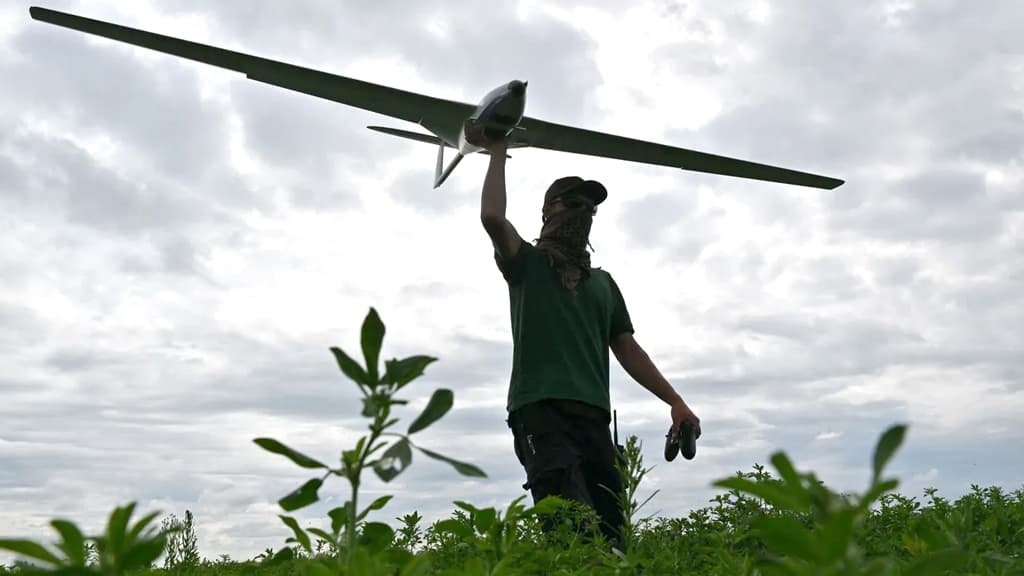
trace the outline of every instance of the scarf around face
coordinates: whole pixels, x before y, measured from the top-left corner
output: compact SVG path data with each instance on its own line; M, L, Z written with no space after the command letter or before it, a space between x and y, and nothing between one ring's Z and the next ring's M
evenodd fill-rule
M543 225L540 237L536 241L536 247L546 254L550 266L560 273L563 285L574 295L577 293L576 289L580 281L589 278L591 272L590 255L587 250L589 234L593 219L593 208L585 203L581 206L567 209L550 217Z

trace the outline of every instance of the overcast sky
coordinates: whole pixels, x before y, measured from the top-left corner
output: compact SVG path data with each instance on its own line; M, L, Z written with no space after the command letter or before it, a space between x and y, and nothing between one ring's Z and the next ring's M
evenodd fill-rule
M568 4L527 1L481 11L473 2L257 1L50 2L51 7L472 104L487 91L513 78L528 80L530 116L840 177L848 183L832 191L732 179L540 150L513 150L508 166L509 217L528 240L539 234L542 191L552 179L571 173L604 181L610 192L593 229L594 263L612 272L624 293L639 341L703 421L696 460L666 463L660 455L669 409L612 364L612 395L622 436L639 435L651 473L640 494L661 490L643 511L678 517L709 502L712 481L763 462L780 447L840 490L863 490L876 437L894 422L910 423L908 442L891 467L911 496L932 485L953 498L974 484L1021 488L1024 397L1024 38L1018 33L1024 10L1019 2L677 2ZM143 510L196 514L202 554L249 558L287 538L275 501L311 475L251 442L268 435L331 463L365 431L356 388L337 371L329 346L358 354L358 324L373 305L387 324L384 358L426 353L440 358L409 390L401 416L410 421L437 386L455 391L454 411L422 435L422 444L483 467L489 479L469 479L422 455L390 486L370 476L365 495L397 494L376 518L385 521L416 509L431 520L448 515L456 499L503 507L524 492L503 410L512 351L506 291L477 214L486 157L468 157L440 190L431 189L435 149L366 130L368 123L415 129L403 122L247 80L245 76L32 21L21 0L0 8L0 536L51 537L48 519L67 516L96 532L114 506L135 500ZM348 484L332 477L321 491L324 502L299 514L308 527L346 499Z

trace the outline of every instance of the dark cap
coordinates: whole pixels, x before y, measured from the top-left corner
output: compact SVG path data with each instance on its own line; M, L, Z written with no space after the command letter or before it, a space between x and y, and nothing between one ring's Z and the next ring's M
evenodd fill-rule
M556 198L568 194L578 194L591 200L595 206L603 202L607 197L607 189L600 183L593 180L584 180L577 176L567 176L555 180L549 187L545 194L544 203L546 205Z

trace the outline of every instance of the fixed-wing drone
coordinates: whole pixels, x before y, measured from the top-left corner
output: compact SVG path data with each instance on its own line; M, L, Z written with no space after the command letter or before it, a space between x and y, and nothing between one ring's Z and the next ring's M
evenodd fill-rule
M482 144L484 139L507 138L509 148L532 147L671 167L686 170L833 190L845 182L839 179L553 123L524 116L527 82L514 80L492 90L476 105L437 98L163 35L39 7L30 7L30 16L37 20L243 73L249 79L326 99L417 124L427 130L429 134L388 127L368 126L372 130L439 146L433 187L441 186L465 155L486 151ZM457 152L450 164L444 165L444 147L454 148Z

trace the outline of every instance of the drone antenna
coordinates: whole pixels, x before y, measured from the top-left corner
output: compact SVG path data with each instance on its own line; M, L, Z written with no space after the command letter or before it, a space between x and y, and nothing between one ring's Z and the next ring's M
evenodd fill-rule
M617 411L613 410L613 417L614 439L614 443L618 446L617 425Z

